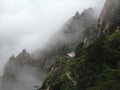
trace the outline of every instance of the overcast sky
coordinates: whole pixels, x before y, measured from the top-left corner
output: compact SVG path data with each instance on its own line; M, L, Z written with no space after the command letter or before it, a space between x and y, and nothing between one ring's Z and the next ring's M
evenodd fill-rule
M42 48L45 44L51 35L60 29L60 28L69 18L73 16L76 11L82 12L83 10L88 8L90 7L94 7L99 6L99 8L101 8L103 4L104 0L0 0L0 71L2 70L4 65L8 59L11 55L12 54L18 54L22 49L26 48L28 50L26 51L32 52L39 48Z

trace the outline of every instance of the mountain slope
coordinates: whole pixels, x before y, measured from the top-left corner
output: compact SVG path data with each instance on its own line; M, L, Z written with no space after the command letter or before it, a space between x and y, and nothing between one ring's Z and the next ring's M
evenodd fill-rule
M85 46L82 44L79 45L76 50L77 57L73 58L70 59L70 58L63 57L56 59L56 61L54 65L52 66L51 70L45 80L42 86L39 90L120 90L120 85L119 87L120 79L120 46L120 31L116 32L115 32L111 35L110 35L105 39L99 39L95 41L95 42L87 47L83 47Z
M120 20L119 16L120 16L119 10L120 6L119 8L120 1L118 0L106 0L105 6L104 7L98 20L97 26L96 30L97 29L96 35L95 34L94 29L95 29L93 25L89 26L85 31L85 36L88 37L84 42L79 44L75 51L76 53L76 57L72 58L69 58L65 56L62 56L57 58L55 63L51 66L51 71L50 69L49 73L44 81L43 85L42 86L39 90L120 90L120 85L119 87L120 79L120 30L119 26L120 24ZM90 40L91 41L95 41L91 43L86 46L85 42ZM94 35L97 36L98 38L97 40L93 40L94 39L93 37ZM87 32L89 31L90 33Z

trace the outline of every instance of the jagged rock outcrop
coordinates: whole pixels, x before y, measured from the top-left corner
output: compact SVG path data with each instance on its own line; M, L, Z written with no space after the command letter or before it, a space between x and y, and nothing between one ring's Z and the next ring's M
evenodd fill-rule
M14 60L20 64L23 65L27 64L32 61L32 59L29 53L25 51L27 50L25 48Z
M86 28L94 23L95 23L96 19L94 15L94 13L95 13L93 8L89 8L89 9L84 10L80 15L79 12L75 12L77 13L67 22L63 28L63 30L60 30L64 32L64 34L71 33L71 34L76 33L77 33L82 36L81 32L82 34L83 32Z
M106 0L106 2L104 6L102 11L98 20L97 26L97 30L98 34L97 37L100 37L101 35L110 33L114 30L116 30L116 28L120 26L120 18L119 17L120 13L120 9L119 4L120 6L120 0Z
M29 90L33 90L34 86L41 83L41 79L42 80L44 76L44 72L41 70L39 64L40 66L39 61L33 59L30 54L25 50L27 49L24 49L19 55L15 57L14 55L11 56L9 60L6 64L4 68L4 70L3 74L1 78L0 85L1 83L0 87L1 85L0 89L5 90L25 90L25 89Z

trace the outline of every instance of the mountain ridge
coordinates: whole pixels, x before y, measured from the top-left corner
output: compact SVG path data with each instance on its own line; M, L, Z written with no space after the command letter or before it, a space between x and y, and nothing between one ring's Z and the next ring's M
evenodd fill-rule
M120 19L118 16L120 15L119 10L119 0L114 1L108 0L106 0L105 4L98 20L93 16L94 14L94 9L90 8L85 10L80 14L77 11L74 16L68 20L60 30L51 37L45 49L39 52L37 52L38 56L38 57L34 59L25 49L17 56L16 57L12 56L8 62L5 67L3 76L2 77L3 86L3 90L13 90L14 86L14 85L4 83L12 81L13 82L19 83L19 79L18 81L19 74L25 76L20 72L24 70L25 75L31 74L36 77L37 81L41 83L38 81L43 80L47 73L47 77L45 78L41 87L39 90L98 90L108 90L112 83L113 84L117 86L116 89L113 85L113 89L109 89L112 90L118 90L119 86L115 83L110 82L104 85L108 85L107 89L105 87L102 83L105 83L104 78L103 78L102 77L104 73L105 75L105 76L108 80L112 80L106 74L106 71L110 73L111 77L117 77L111 74L111 70L119 75L119 70L117 73L116 69L120 69L116 66L119 62L119 54L120 54L119 50L116 49L119 48L120 41L119 43L119 28L118 28L120 24L119 19ZM74 54L74 57L71 57L67 54L72 54L70 53ZM113 6L112 10L111 11L110 7ZM116 79L117 84L119 82ZM101 78L103 79L101 82ZM23 87L22 90L24 90ZM37 78L40 77L39 79Z

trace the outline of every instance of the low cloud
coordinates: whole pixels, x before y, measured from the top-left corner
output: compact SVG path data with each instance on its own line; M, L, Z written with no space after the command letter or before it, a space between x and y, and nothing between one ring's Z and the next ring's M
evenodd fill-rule
M89 7L96 7L98 3L99 4L99 8L101 8L103 4L104 0L99 1L99 0L76 0L57 0L59 1L53 0L0 0L0 63L0 72L1 70L0 76L2 73L2 72L4 65L7 61L9 57L13 54L17 55L21 50L25 48L31 53L38 49L39 49L43 48L48 41L51 36L60 29L65 22L72 16L73 16L76 11L82 12L85 9Z

